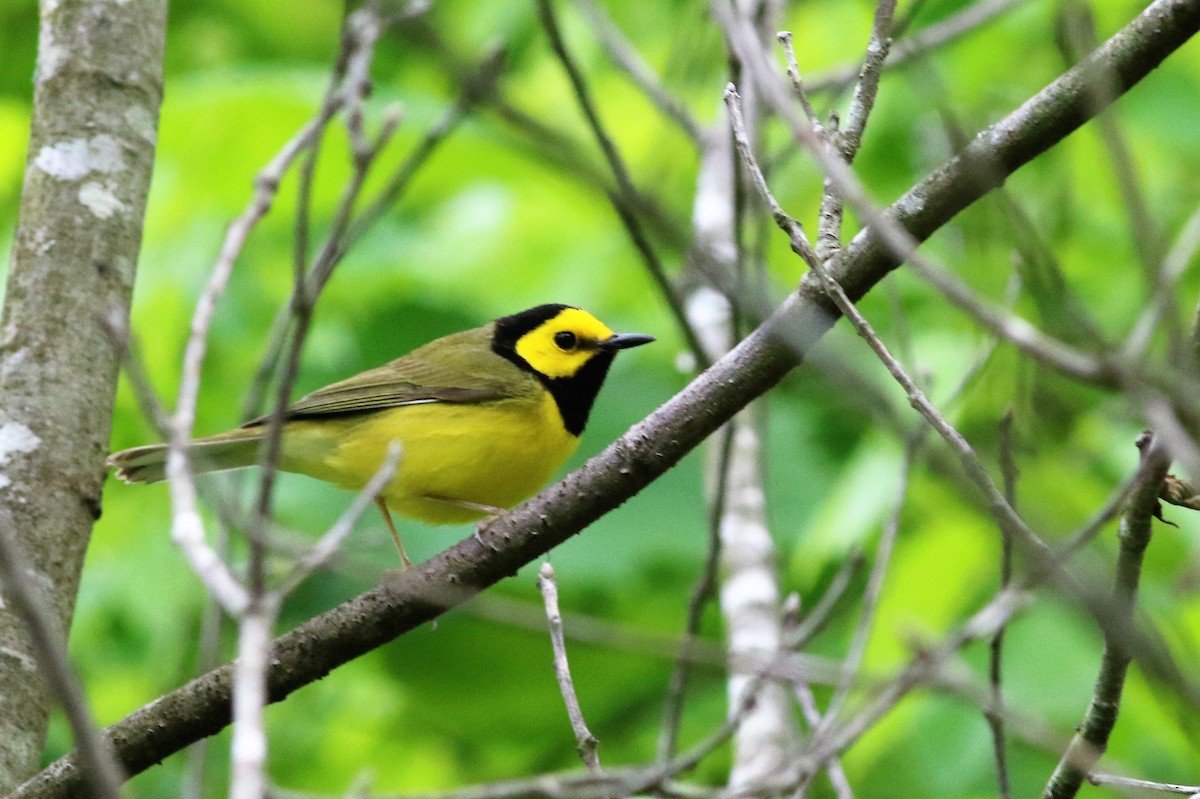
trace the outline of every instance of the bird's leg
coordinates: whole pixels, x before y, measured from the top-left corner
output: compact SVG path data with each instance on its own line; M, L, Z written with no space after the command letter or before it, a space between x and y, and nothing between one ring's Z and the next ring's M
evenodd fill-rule
M482 543L480 535L482 527L489 523L498 516L506 512L505 508L462 500L453 499L432 495L424 495L425 499L483 513L487 517L477 522L473 536Z
M402 560L405 569L410 569L413 565L407 555L384 500L380 497L376 497L375 502L382 514Z
M423 495L424 499L446 504L465 509L479 512L485 514L490 517L494 517L504 513L507 509L490 505L432 495Z

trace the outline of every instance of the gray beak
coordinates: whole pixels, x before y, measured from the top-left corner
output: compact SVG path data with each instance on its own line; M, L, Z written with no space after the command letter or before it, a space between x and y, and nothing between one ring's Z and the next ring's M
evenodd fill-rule
M615 351L643 345L657 340L652 336L634 333L623 333L621 334L616 334L601 342L598 345L600 349L608 351Z

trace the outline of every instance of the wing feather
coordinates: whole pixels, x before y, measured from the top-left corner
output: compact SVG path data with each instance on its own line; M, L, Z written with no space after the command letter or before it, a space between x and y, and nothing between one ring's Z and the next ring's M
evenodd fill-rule
M536 389L532 378L489 349L491 330L489 326L446 337L386 364L317 390L303 397L288 408L286 418L297 419L368 412L411 405L437 403L476 404L522 396ZM263 416L246 423L245 427L260 425L270 418Z

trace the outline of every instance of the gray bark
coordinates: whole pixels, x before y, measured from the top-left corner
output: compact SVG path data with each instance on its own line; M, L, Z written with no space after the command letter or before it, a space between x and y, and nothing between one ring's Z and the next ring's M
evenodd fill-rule
M63 631L69 629L85 550L100 502L121 345L109 330L126 326L154 152L161 93L166 10L164 1L92 2L85 0L42 0L33 120L18 222L0 325L0 532L24 557L25 575ZM0 778L0 791L7 791L36 770L42 751L51 699L28 634L10 603L0 603Z

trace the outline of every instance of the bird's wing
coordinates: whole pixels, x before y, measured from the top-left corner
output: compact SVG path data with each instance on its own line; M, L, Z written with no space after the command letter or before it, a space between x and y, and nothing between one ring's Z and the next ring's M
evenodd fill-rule
M411 405L443 402L463 404L481 403L515 397L527 391L528 377L489 351L465 352L463 347L447 352L444 348L435 360L423 357L419 351L312 392L288 407L285 418L293 419L366 412ZM270 416L262 416L243 425L249 427L265 423ZM514 373L503 379L496 371L509 369Z

